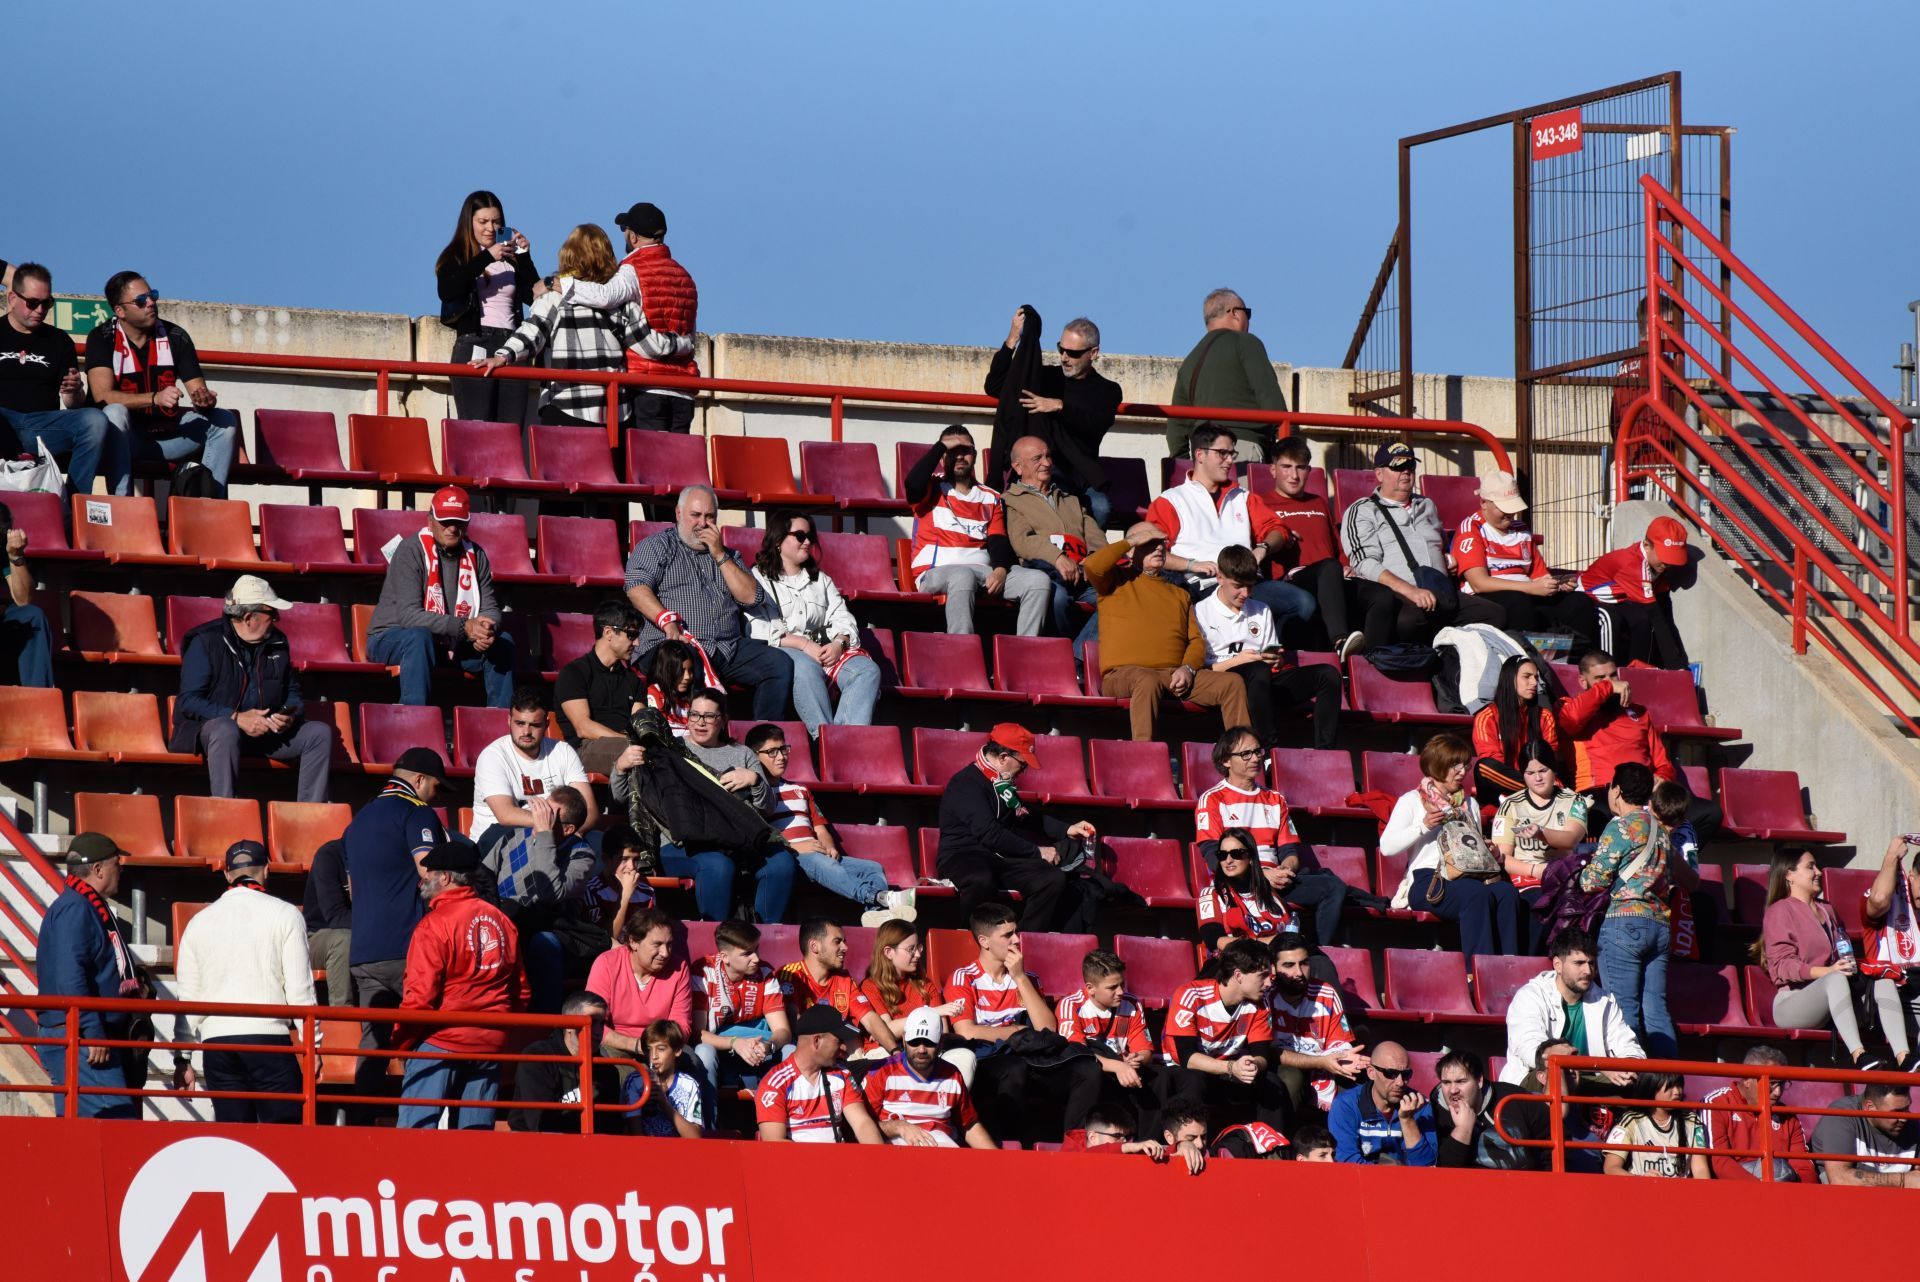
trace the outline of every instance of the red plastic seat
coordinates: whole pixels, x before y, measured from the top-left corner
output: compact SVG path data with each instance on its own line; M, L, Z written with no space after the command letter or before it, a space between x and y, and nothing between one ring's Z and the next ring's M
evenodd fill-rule
M1417 787L1422 777L1418 754L1368 751L1362 754L1362 786L1364 791L1378 791L1396 797Z
M1386 984L1385 999L1388 1008L1430 1016L1445 1014L1450 1022L1462 1022L1477 1014L1468 991L1465 957L1455 952L1417 949L1389 948L1383 951ZM1504 1015L1479 1017L1483 1020L1504 1019Z
M761 937L759 951L763 960L777 969L787 964L801 959L798 924L760 923L759 928Z
M938 880L937 859L941 834L936 826L918 828L914 835L914 851L921 882L917 893L923 897L953 897L956 893L953 887L927 884ZM933 931L927 931L930 955ZM946 972L934 971L929 961L929 974L942 974ZM1018 892L1010 892L1010 896L1016 900L1020 897Z
M1390 856L1375 849L1373 856L1375 892L1391 900L1396 893L1405 875L1411 857L1408 852ZM1407 910L1387 909L1384 915L1390 918L1428 922L1441 920L1416 901Z
M890 726L840 726L828 724L821 727L819 739L821 782L825 784L853 786L856 790L904 793L923 791L914 787L906 768L898 728Z
M596 639L591 614L550 612L540 615L541 653L546 656L542 674L552 675L592 647Z
M1772 1016L1775 988L1765 968L1757 965L1749 964L1741 966L1746 1015L1750 1027L1748 1035L1769 1035L1752 1033L1754 1029L1772 1030L1771 1036L1794 1041L1832 1041L1833 1035L1829 1029L1779 1029Z
M168 552L198 559L206 568L264 574L285 572L292 569L291 564L263 563L254 542L253 523L250 507L243 501L185 497L173 496L168 499Z
M59 495L40 492L11 492L5 495L5 500L13 516L14 526L28 534L28 555L35 560L101 560L105 554L95 550L76 549L70 542L66 523L72 508Z
M1026 970L1042 993L1052 999L1065 996L1080 988L1082 963L1087 952L1100 946L1096 935L1024 931L1020 933Z
M491 744L509 733L511 713L509 709L461 705L454 709L452 767L464 771L473 771L479 753Z
M1166 744L1096 738L1089 741L1091 785L1095 793L1103 796L1129 798L1133 807L1190 811L1192 803L1180 798L1175 787Z
M556 586L571 585L569 577L535 571L525 518L515 513L476 513L469 525L469 539L486 552L496 583L533 584Z
M76 591L68 596L71 619L71 648L89 662L163 664L175 661L161 649L153 599L150 595Z
M441 713L437 708L395 704L368 703L360 705L360 756L364 769L371 773L389 773L391 766L407 748L419 746L431 748L445 759L447 755L446 735Z
M538 518L537 566L542 573L563 575L571 579L575 586L619 587L623 580L624 565L618 546L617 527L611 519L542 516Z
M167 640L167 651L176 656L182 655L187 635L197 627L223 617L225 600L219 597L169 596L166 604Z
M1797 772L1733 768L1720 771L1720 801L1723 808L1725 829L1732 835L1770 841L1790 841L1832 844L1845 841L1845 832L1814 829L1801 801L1801 787Z
M803 441L799 448L802 486L807 492L831 496L842 510L882 513L905 513L910 506L889 493L881 471L877 447L869 442L837 442Z
M327 842L341 838L353 816L352 806L338 803L308 803L271 800L267 806L268 848L272 862L305 871L311 868L314 852Z
M635 430L625 432L625 482L656 496L674 496L690 485L714 485L708 461L707 442L701 435ZM715 489L722 504L743 502L746 496L738 490Z
M1370 892L1374 890L1366 852L1361 847L1333 845L1315 845L1313 853L1322 869L1334 875L1351 887Z
M408 416L350 414L348 418L349 464L352 469L375 472L387 484L425 484L470 483L468 479L445 473L434 461L426 420Z
M176 858L197 861L216 868L232 844L240 840L265 841L259 803L250 798L222 798L176 795L174 799L174 845Z
M722 530L722 540L724 548L737 554L750 569L764 544L766 532L763 528L746 526L724 526Z
M987 677L981 641L978 636L923 632L900 633L903 683L896 692L907 697L1022 703L1029 701L1024 695L993 688Z
M1189 802L1196 802L1206 791L1222 781L1222 776L1211 760L1213 744L1189 741L1182 745L1182 765L1183 791Z
M165 837L159 798L152 794L135 794L75 792L73 827L75 832L98 832L111 837L120 848L139 863L171 863L174 857Z
M1680 1032L1698 1036L1740 1035L1750 1032L1752 1025L1745 1012L1737 967L1731 965L1719 966L1685 962L1675 959L1669 964L1667 997L1670 1014Z
M1481 1013L1504 1017L1515 993L1549 967L1545 959L1531 956L1514 957L1490 955L1475 955L1471 961L1474 1003Z
M972 762L987 737L985 732L961 731L916 727L911 732L915 782L943 789L953 776ZM1029 771L1021 775L1021 781L1026 782Z
M1192 908L1196 901L1183 861L1180 842L1165 838L1109 837L1102 841L1113 860L1112 876L1142 896L1150 907Z
M331 738L331 760L334 768L353 768L360 764L350 705L343 702L307 699L303 702L302 721L317 722L327 727ZM297 763L276 763L272 765L290 769L297 767Z
M832 828L845 857L865 859L879 863L884 868L889 886L897 888L911 888L918 882L918 873L913 861L909 831L905 827L893 825L836 825ZM852 970L858 976L862 971Z
M339 607L335 604L294 602L290 609L282 612L279 626L288 638L292 661L301 671L318 672L376 674L386 671L384 665L354 661L351 657Z
M1195 946L1190 940L1123 935L1115 935L1114 952L1127 966L1126 991L1137 997L1144 1008L1157 1010L1165 1008L1173 997L1195 978L1201 960Z
M831 576L839 589L849 600L930 603L935 599L931 594L902 591L896 576L887 538L881 535L824 531L818 531L818 558L823 571Z
M1073 655L1072 642L1064 637L1025 637L1001 633L993 638L993 682L996 689L1023 695L1037 706L1079 706L1125 708L1127 700L1085 694L1082 689L1079 666Z
M744 743L748 733L761 724L776 726L783 732L790 751L787 767L787 777L793 782L812 787L818 783L818 776L814 766L812 751L813 742L802 722L796 721L774 720L763 722L755 720L740 720L733 723L733 737Z
M629 535L628 546L630 550L645 539L673 527L673 521L631 520L629 524Z
M1019 779L1022 790L1038 794L1051 803L1124 806L1127 798L1095 796L1088 787L1083 742L1078 736L1052 734L1038 736L1034 747L1040 766L1026 770Z
M1143 516L1151 498L1145 461L1136 457L1103 458L1101 462L1108 475L1106 490L1112 509L1106 527L1110 530L1123 530Z
M713 474L716 486L746 492L748 502L756 506L831 506L835 501L830 495L801 492L795 483L791 457L785 437L714 436L711 441Z
M335 574L376 572L374 567L354 561L348 554L338 510L331 506L305 506L262 504L259 509L260 539L262 553L267 560L291 565L298 574L318 573Z
M1348 805L1347 800L1355 791L1352 758L1345 749L1303 749L1273 749L1271 760L1275 787L1286 797L1291 808L1322 817L1364 817L1372 813L1362 808Z
M523 428L517 424L482 420L444 419L441 425L441 451L448 471L471 480L475 487L517 490L563 488L527 484L530 480L524 457Z
M645 496L652 491L646 486L625 484L618 479L607 434L602 428L536 424L529 429L532 474L539 481L562 486L571 493L626 498Z
M1704 720L1700 711L1697 690L1689 671L1634 667L1623 673L1631 685L1635 701L1643 705L1656 729L1671 735L1708 740L1728 741L1743 738L1745 733L1737 728L1710 726Z
M363 564L378 567L384 572L387 561L385 547L396 538L403 540L414 537L427 526L428 514L404 509L355 508L351 516L355 559Z
M881 689L889 692L897 689L900 683L897 640L893 630L862 627L860 631L860 644L879 669Z
M116 763L165 764L196 764L202 759L195 753L169 753L161 724L158 703L155 695L85 691L74 692L74 743L79 750L109 754Z
M1865 897L1878 875L1875 869L1829 868L1824 870L1825 895L1836 911L1842 924L1856 940L1863 936L1865 929L1864 917Z
M80 548L104 553L111 563L179 567L199 565L196 557L171 555L164 550L160 535L156 508L152 499L144 497L76 494L71 497L76 543Z
M1424 473L1419 477L1419 492L1435 503L1442 531L1455 531L1464 518L1480 511L1480 501L1477 495L1479 481L1477 476L1461 476Z
M256 436L260 467L278 469L293 479L315 485L323 483L366 484L378 479L369 471L350 469L341 456L336 418L329 412L260 409L255 412Z
M1735 864L1732 870L1732 898L1735 922L1758 928L1763 922L1770 871L1768 864Z
M1350 1008L1378 1014L1382 1008L1371 953L1366 948L1334 946L1327 946L1322 950L1335 969L1344 1004Z
M24 759L105 762L111 758L106 751L77 749L69 736L66 708L59 689L0 686L0 760Z
M1427 680L1407 681L1394 680L1382 674L1362 656L1356 655L1349 660L1349 672L1354 709L1376 720L1397 723L1406 722L1443 725L1467 725L1472 719L1464 714L1440 713L1434 703L1431 684Z
M1704 765L1681 765L1680 768L1684 783L1695 798L1711 799L1715 795L1710 779L1708 767Z

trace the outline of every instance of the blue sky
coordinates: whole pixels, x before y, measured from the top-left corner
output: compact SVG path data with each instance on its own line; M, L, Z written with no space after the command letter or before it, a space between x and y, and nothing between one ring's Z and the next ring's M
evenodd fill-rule
M1678 67L1690 121L1735 125L1735 247L1882 387L1920 285L1910 87L1920 5L1787 3L1421 4L846 4L210 3L172 6L18 5L6 18L11 66L43 88L16 103L9 168L45 194L9 191L0 257L47 261L61 290L95 292L113 269L136 266L166 295L222 301L422 313L435 310L431 265L469 188L495 189L546 269L567 229L651 198L669 214L671 245L700 281L702 329L923 342L995 342L1018 303L1035 304L1051 326L1081 311L1101 322L1107 351L1182 354L1198 335L1200 297L1217 283L1241 289L1277 358L1337 365L1393 225L1394 140L1402 135ZM1417 364L1422 370L1493 374L1511 370L1510 195L1502 135L1423 155L1418 172Z

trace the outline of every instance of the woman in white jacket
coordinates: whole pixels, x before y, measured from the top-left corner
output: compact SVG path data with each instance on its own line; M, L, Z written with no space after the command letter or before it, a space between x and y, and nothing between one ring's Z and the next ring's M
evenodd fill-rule
M1479 808L1464 789L1474 749L1458 734L1444 733L1433 736L1420 751L1423 780L1397 800L1382 835L1379 849L1388 857L1408 853L1407 873L1393 898L1393 907L1426 910L1458 924L1462 952L1468 955L1521 955L1528 944L1526 908L1512 883L1502 874L1486 881L1466 876L1447 878L1439 840L1443 824L1460 820L1481 831Z
M765 601L748 614L750 635L785 654L794 663L793 703L810 737L817 738L821 724L870 725L880 686L881 672L872 658L859 648L858 624L832 579L820 571L816 561L817 536L812 519L802 512L773 512L752 573L763 589ZM832 701L829 684L839 687L838 708Z

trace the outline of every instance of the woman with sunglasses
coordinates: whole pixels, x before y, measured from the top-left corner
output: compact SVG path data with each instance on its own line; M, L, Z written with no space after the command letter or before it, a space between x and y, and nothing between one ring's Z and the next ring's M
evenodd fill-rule
M794 666L793 704L810 737L817 738L821 724L870 725L880 686L880 669L859 646L858 624L832 578L820 571L817 561L818 537L811 517L798 511L779 511L770 515L765 536L752 573L761 586L764 602L748 613L750 636L784 653ZM838 686L840 698L836 709L829 687Z
M506 226L500 198L488 191L478 189L464 199L454 233L434 264L441 323L455 334L449 363L466 364L483 361L501 347L521 321L523 308L543 292L526 237ZM526 381L477 378L451 379L456 418L520 424L525 421L529 385Z
M1281 898L1272 880L1291 882L1298 866L1297 856L1287 856L1288 870L1284 873L1277 867L1270 873L1259 868L1259 852L1252 832L1235 826L1222 833L1214 846L1215 869L1211 883L1202 888L1196 908L1200 937L1209 954L1215 953L1226 939L1241 938L1269 940L1279 934L1298 931L1297 916Z

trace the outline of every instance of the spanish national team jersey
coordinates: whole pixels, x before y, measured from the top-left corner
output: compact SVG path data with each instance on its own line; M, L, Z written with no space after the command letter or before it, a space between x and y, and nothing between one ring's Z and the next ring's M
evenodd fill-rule
M936 1058L924 1079L907 1064L903 1054L896 1054L866 1075L865 1097L877 1120L905 1122L959 1144L963 1136L978 1120L972 1100L960 1072L950 1063Z
M1278 934L1299 930L1298 918L1283 901L1275 900L1279 912L1270 912L1253 898L1209 884L1202 891L1196 903L1197 923L1203 928L1210 923L1219 924L1230 938L1246 937L1267 940Z
M1299 1002L1288 1001L1277 984L1269 992L1268 1001L1276 1048L1304 1055L1318 1056L1353 1048L1354 1040L1337 988L1320 981L1310 980ZM1322 1111L1329 1109L1337 1092L1333 1078L1321 1074L1310 1081Z
M760 1020L783 1000L779 978L765 962L760 962L758 970L738 982L729 981L719 957L716 953L700 959L692 968L690 983L693 1000L693 1016L696 1028L717 1033L725 1028Z
M794 1019L816 1004L827 1004L857 1028L873 1009L866 996L848 973L842 972L831 973L823 983L816 983L803 960L784 965L777 974L789 1018Z
M1278 848L1301 841L1292 822L1287 802L1279 791L1264 787L1248 792L1223 780L1203 793L1196 804L1195 824L1197 842L1218 841L1224 832L1233 827L1247 828L1254 838L1261 864L1270 867L1276 865Z
M1260 1001L1246 1001L1230 1008L1223 1000L1217 980L1199 980L1188 985L1172 999L1161 1046L1166 1063L1180 1067L1181 1061L1176 1044L1178 1039L1197 1038L1199 1052L1215 1059L1232 1058L1247 1050L1262 1054L1273 1039L1271 1024L1266 1006Z
M835 1124L849 1105L861 1102L861 1094L848 1071L838 1068L824 1069L812 1077L804 1076L790 1057L764 1077L755 1096L757 1122L785 1122L790 1139L797 1142L836 1143L840 1138Z
M1029 1023L1016 982L1009 971L997 979L987 975L978 961L955 970L946 987L948 1000L962 1000L967 1004L958 1017L970 1019L988 1029Z
M1531 532L1517 520L1505 534L1494 531L1476 511L1464 517L1458 527L1452 551L1455 564L1461 575L1461 590L1470 594L1473 590L1465 581L1465 571L1471 568L1483 569L1494 578L1524 580L1546 576L1548 570L1539 557Z
M1104 1046L1117 1056L1152 1051L1140 1001L1131 994L1123 993L1117 1006L1110 1011L1099 1006L1081 989L1059 1001L1055 1010L1059 1033L1069 1041L1094 1046Z

